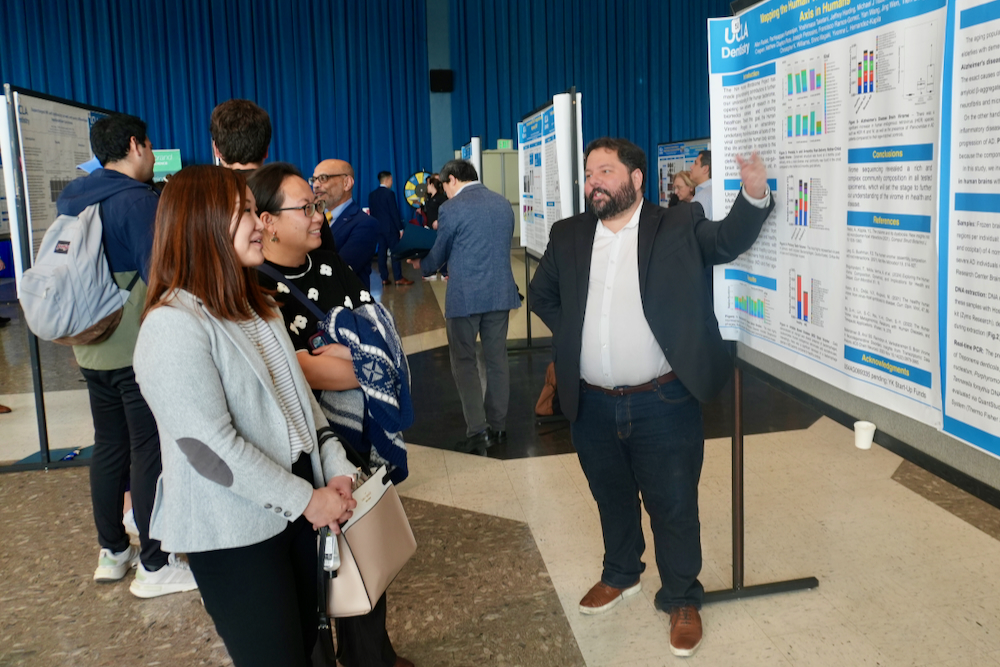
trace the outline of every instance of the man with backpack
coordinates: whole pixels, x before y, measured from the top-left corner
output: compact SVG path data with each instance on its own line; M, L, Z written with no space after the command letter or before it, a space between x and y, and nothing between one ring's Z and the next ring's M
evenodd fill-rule
M157 479L161 471L159 440L156 424L136 382L131 362L146 294L146 281L153 240L158 195L152 187L154 157L145 122L133 116L117 114L98 119L91 128L91 147L103 168L68 184L56 202L59 215L80 216L89 206L99 205L103 243L108 265L119 287L130 290L118 325L107 339L95 344L74 345L74 352L88 387L95 432L95 442L90 470L92 503L100 550L94 581L118 581L134 567L138 570L129 590L138 597L146 598L198 588L186 563L162 551L159 541L150 539L148 532ZM134 514L140 537L140 549L131 546L122 522L124 493L130 480Z

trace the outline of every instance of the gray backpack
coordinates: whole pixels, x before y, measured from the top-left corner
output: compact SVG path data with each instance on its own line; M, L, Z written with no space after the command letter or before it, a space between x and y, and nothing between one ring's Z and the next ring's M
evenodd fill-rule
M89 206L77 216L59 215L44 235L34 265L23 274L19 287L19 300L29 329L41 339L67 345L84 345L100 343L111 336L121 321L122 310L139 275L138 271L126 289L119 288L109 266L103 244L100 207L98 203Z

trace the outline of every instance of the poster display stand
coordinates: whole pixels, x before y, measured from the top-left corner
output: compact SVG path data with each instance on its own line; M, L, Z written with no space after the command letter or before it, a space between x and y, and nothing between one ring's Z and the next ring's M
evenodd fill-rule
M45 230L56 218L56 202L61 191L68 183L81 175L76 166L93 158L89 137L91 124L111 111L53 97L5 84L4 95L0 99L0 162L11 167L3 170L17 283L23 272L31 266ZM5 471L81 465L81 461L52 462L49 444L38 337L28 331L27 339L35 404L39 443L39 462L6 466Z
M573 87L568 92L554 95L553 100L525 116L517 127L520 192L520 241L525 250L525 284L530 284L530 262L540 260L548 244L549 229L559 220L578 214L584 210L582 181L584 169L582 135L581 94ZM527 347L532 348L530 295L525 295L524 306L528 309L527 324Z

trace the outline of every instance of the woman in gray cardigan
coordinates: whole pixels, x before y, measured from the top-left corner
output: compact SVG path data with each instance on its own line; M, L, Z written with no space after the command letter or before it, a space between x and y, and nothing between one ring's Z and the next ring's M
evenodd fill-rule
M317 636L316 528L327 525L337 532L356 504L350 494L354 472L308 387L273 301L258 287L253 267L262 263L262 225L242 174L215 166L192 166L176 174L166 186L159 204L145 316L135 351L134 366L139 385L157 421L161 439L163 471L158 481L150 531L170 551L186 553L208 610L236 665L307 665Z

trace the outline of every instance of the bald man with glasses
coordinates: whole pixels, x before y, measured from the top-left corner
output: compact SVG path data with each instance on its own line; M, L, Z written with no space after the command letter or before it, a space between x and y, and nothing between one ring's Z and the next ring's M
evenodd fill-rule
M319 163L308 181L316 196L326 202L326 216L328 224L323 226L321 232L323 249L337 252L355 273L366 287L370 289L372 259L375 255L379 239L379 225L377 220L365 213L353 198L354 171L351 165L345 161L337 159L327 159Z

